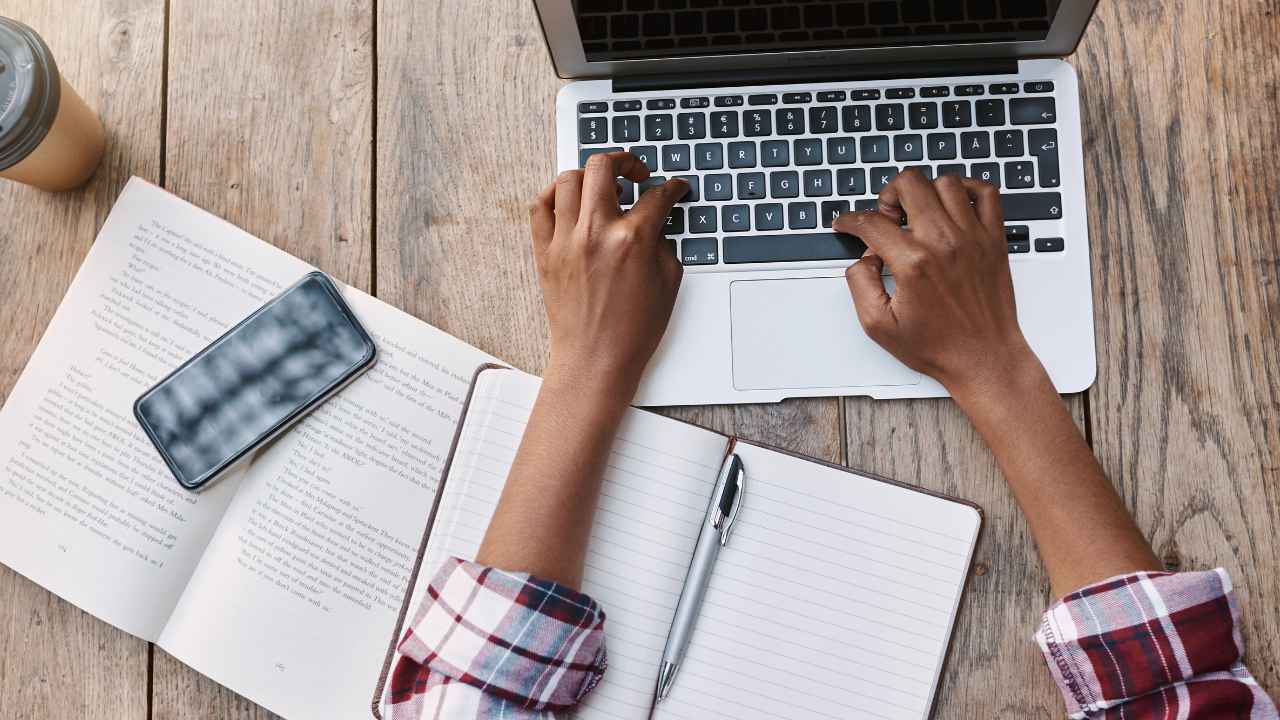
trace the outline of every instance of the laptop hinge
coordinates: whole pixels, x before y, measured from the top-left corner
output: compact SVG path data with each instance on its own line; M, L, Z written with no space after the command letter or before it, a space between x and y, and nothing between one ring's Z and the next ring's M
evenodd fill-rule
M639 75L615 77L612 82L614 92L631 92L758 85L880 80L911 78L951 77L973 75L1013 74L1017 72L1017 61L1012 59L995 60L954 60L910 63L849 65L822 67L808 66L745 70L728 70L681 74Z

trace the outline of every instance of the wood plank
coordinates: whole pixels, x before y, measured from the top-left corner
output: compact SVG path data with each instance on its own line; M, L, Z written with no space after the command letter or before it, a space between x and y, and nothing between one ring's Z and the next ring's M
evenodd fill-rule
M0 254L0 304L9 310L0 314L0 337L7 339L0 349L0 403L6 398L39 340L121 188L132 174L158 180L160 151L163 0L18 0L6 3L3 14L35 27L48 42L65 77L100 115L108 132L108 149L102 168L84 189L56 196L0 180ZM5 717L63 717L140 720L147 716L148 644L107 625L0 565L0 695Z
M167 159L169 189L354 286L372 289L372 215L373 21L371 0L349 0L338 3L249 3L230 13L223 5L195 0L171 0ZM273 715L155 649L153 717L159 720L190 718L267 718Z
M1135 511L1140 524L1168 565L1184 569L1228 568L1238 592L1249 665L1273 697L1280 691L1280 482L1280 441L1276 411L1280 404L1280 308L1277 304L1280 245L1280 182L1274 169L1280 148L1275 92L1280 80L1280 14L1273 3L1191 3L1167 7L1103 2L1076 57L1084 96L1087 177L1091 179L1090 207L1100 372L1090 400L1095 450Z

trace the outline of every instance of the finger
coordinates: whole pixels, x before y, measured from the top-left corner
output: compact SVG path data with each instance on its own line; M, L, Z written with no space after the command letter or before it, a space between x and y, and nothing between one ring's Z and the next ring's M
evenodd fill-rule
M636 181L640 181L648 177L649 171L642 161L636 156L628 152L619 151L605 154L597 154L590 157L586 165L582 190L582 213L598 213L610 217L617 216L620 212L616 194L617 178L621 176Z
M999 190L989 183L970 178L963 178L963 184L971 197L974 205L974 209L980 222L990 233L1004 237L1004 222Z
M973 228L979 226L979 220L973 205L973 199L968 188L964 185L964 177L949 175L938 178L935 182L935 188L941 203L951 219L956 225L962 228Z
M919 170L911 169L896 176L879 194L879 205L886 211L891 212L898 207L908 215L910 225L917 228L926 227L936 227L941 223L950 219L946 216L933 184Z
M533 248L535 257L540 262L551 243L555 230L555 201L556 183L551 183L538 194L530 205L530 219Z
M892 269L897 261L902 260L904 251L912 240L900 226L897 221L877 211L870 210L860 212L844 213L837 217L832 225L834 230L856 236L862 240L872 252L884 259Z
M583 180L584 174L582 170L569 170L558 175L555 182L554 209L557 225L562 231L572 229L577 223L580 213Z
M846 270L846 278L860 323L869 336L876 340L885 327L886 323L892 321L891 299L887 292L882 279L883 261L878 255L868 253Z
M689 192L689 183L681 178L673 178L662 185L648 190L643 193L631 210L630 215L639 223L643 225L661 229L675 204Z

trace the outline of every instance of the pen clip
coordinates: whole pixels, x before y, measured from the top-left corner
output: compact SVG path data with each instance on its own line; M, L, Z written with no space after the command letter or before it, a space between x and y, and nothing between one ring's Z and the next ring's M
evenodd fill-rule
M717 499L712 525L720 534L719 540L722 547L727 544L731 531L740 511L743 499L743 483L745 472L743 464L737 453L727 456L721 472L720 495ZM730 502L730 507L725 507L725 500ZM733 497L727 497L731 491Z

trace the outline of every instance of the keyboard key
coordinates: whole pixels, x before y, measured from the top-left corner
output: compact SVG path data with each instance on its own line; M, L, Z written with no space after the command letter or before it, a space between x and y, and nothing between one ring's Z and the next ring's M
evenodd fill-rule
M997 188L1001 188L1001 176L1000 165L997 163L974 163L971 168L970 177L992 184Z
M778 101L778 96L775 94L754 94L748 96L748 104L753 106L768 105L775 105Z
M723 168L723 145L719 143L699 143L694 146L694 156L695 168L698 170L710 170Z
M849 164L856 161L856 145L853 138L844 137L840 138L829 138L826 142L826 150L827 162L834 164Z
M678 202L696 202L700 201L700 180L699 176L691 174L676 175L675 177L686 181L689 186L689 190Z
M642 102L639 100L620 100L613 102L613 110L616 112L634 112L642 109Z
M914 98L916 94L914 88L893 88L885 90L885 99L905 99Z
M993 99L991 100L981 100L976 102L977 124L980 126L997 126L1005 124L1005 105L1003 99Z
M621 151L621 147L600 147L596 148L585 148L579 151L579 168L585 168L587 161L592 155Z
M787 140L771 140L761 142L760 146L761 164L765 167L782 167L790 164L790 146Z
M756 142L748 141L730 142L728 146L729 155L728 166L731 168L748 168L756 166Z
M865 199L863 200L856 200L854 203L854 212L863 212L871 210L878 210L879 204L877 199Z
M866 185L865 172L863 168L847 168L837 170L836 179L838 194L843 196L854 195L861 195L866 193Z
M688 209L688 231L691 233L703 234L716 232L717 228L717 222L716 207L712 206L693 206Z
M688 97L680 99L680 107L687 109L706 108L710 106L710 102L708 98L704 97Z
M586 114L589 113L603 113L607 111L608 107L607 102L582 102L578 104L578 112Z
M652 173L658 171L658 155L656 147L652 146L633 146L628 151L637 156Z
M962 163L954 164L942 164L937 166L937 173L938 177L953 175L962 177L966 176L966 166Z
M903 129L905 127L904 116L904 105L896 103L888 103L875 106L876 129L880 131L891 131Z
M996 132L994 138L996 154L997 157L1018 157L1023 155L1025 150L1024 141L1024 135L1022 130L1002 130Z
M818 212L816 204L812 202L794 202L788 204L787 210L788 216L788 227L793 230L816 229Z
M605 119L601 117L584 117L578 119L578 135L579 143L584 145L589 144L597 144L604 143L608 141L607 133L606 129L607 123Z
M680 258L683 265L710 265L717 264L719 260L718 245L716 238L690 237L682 240L680 244L681 253Z
M962 157L967 159L986 158L991 156L990 136L987 132L981 131L974 131L961 133L961 153Z
M645 140L651 140L665 141L673 139L673 118L670 114L647 115L644 120L645 128Z
M1062 252L1064 249L1064 240L1060 237L1049 237L1047 238L1037 238L1035 241L1035 250L1039 253Z
M835 219L840 215L849 212L850 207L848 201L823 201L820 212L823 228L832 228Z
M635 201L635 182L621 177L618 181L622 191L619 196L619 204L624 206L633 204Z
M805 131L804 113L802 109L794 108L784 108L776 111L776 122L777 134L782 135L792 135L803 134Z
M982 85L963 85L955 87L955 94L958 96L976 96L983 95L985 91Z
M702 113L681 113L678 117L678 134L681 139L701 139L706 137L706 116Z
M750 230L750 213L749 206L745 205L726 205L721 208L721 216L724 232L745 232Z
M691 166L690 157L690 147L686 144L671 144L662 147L662 170L668 172L672 171L689 170Z
M730 138L739 136L738 113L735 111L721 111L711 113L711 136L714 138Z
M938 127L938 106L934 103L910 103L908 110L909 121L911 129L933 129Z
M1030 192L1028 193L1001 193L1001 200L1005 221L1038 220L1042 219L1055 220L1062 218L1062 201L1060 192Z
M861 158L863 163L885 162L889 161L889 140L887 136L876 135L861 138L860 145L860 152Z
M921 88L920 96L924 98L931 98L946 97L950 95L950 89L946 86L933 86Z
M821 141L816 139L794 140L794 156L796 165L807 166L822 164L823 160L822 145Z
M792 93L784 93L782 96L782 102L785 104L800 104L813 102L811 93L805 92L794 92Z
M612 138L614 142L623 142L628 143L640 141L640 116L630 115L625 116L616 116L612 118Z
M744 134L749 137L756 136L764 136L772 134L771 113L766 110L750 110L743 113L743 120Z
M1033 164L1029 161L1005 162L1004 170L1006 187L1013 189L1022 189L1034 187L1034 175Z
M730 264L761 262L787 262L858 259L866 251L866 245L856 237L842 233L825 232L782 235L749 235L724 238L723 261Z
M770 173L769 179L770 185L770 198L794 198L799 196L799 184L800 180L798 171L776 171Z
M998 84L992 84L988 87L992 95L1016 94L1019 92L1019 87L1017 83L1000 83Z
M753 172L751 173L742 173L737 175L737 198L741 200L751 200L760 199L765 197L765 181L764 174L759 172Z
M722 96L714 98L714 105L717 107L741 107L744 103L744 98L740 95L735 95L733 96Z
M758 230L766 230L771 231L780 230L784 228L783 209L782 204L774 203L763 203L754 205L755 227Z
M932 180L933 178L933 170L932 166L926 165L912 165L903 167L901 171L905 172L908 170L915 170L921 173L926 178Z
M1024 83L1023 88L1024 92L1029 93L1045 93L1054 91L1054 83L1051 81L1030 81Z
M1058 187L1060 183L1058 154L1056 142L1057 136L1057 129L1033 129L1028 132L1028 142L1030 154L1036 158L1040 187Z
M849 133L867 132L871 129L871 109L869 105L850 105L842 107L842 131Z
M1025 240L1023 241L1015 241L1007 243L1007 248L1008 254L1020 254L1029 253L1031 245L1029 241Z
M971 105L970 101L950 101L942 103L941 109L943 126L947 128L960 128L972 126Z
M1010 225L1005 227L1005 236L1007 242L1030 241L1029 226L1025 225Z
M879 89L863 89L861 90L854 90L850 92L850 99L856 101L879 100L881 96L881 93Z
M658 98L654 99L651 99L646 102L646 109L651 110L668 110L675 109L676 105L675 99L671 98Z
M838 112L836 106L821 106L809 108L809 123L810 131L814 134L824 134L836 132L838 129Z
M732 199L732 176L728 174L710 174L703 177L704 187L704 193L706 200L713 201L729 200Z
M675 207L667 218L664 228L664 232L667 236L684 234L685 230L685 209L680 207Z
M929 133L926 140L928 148L928 156L930 160L948 160L957 158L957 136L953 133Z
M917 134L902 134L893 137L894 145L894 160L899 162L910 161L917 161L923 159L923 140L921 135Z
M843 102L846 98L846 92L842 90L837 91L825 91L817 93L817 98L818 102Z
M810 170L804 171L803 177L804 183L804 193L806 197L822 197L832 195L832 178L830 170L823 169L821 170Z
M898 168L890 166L888 167L875 167L870 170L871 180L871 190L872 194L879 194L898 174Z
M1010 100L1010 123L1016 125L1049 124L1056 121L1056 105L1054 97L1036 97L1034 98L1015 98Z

